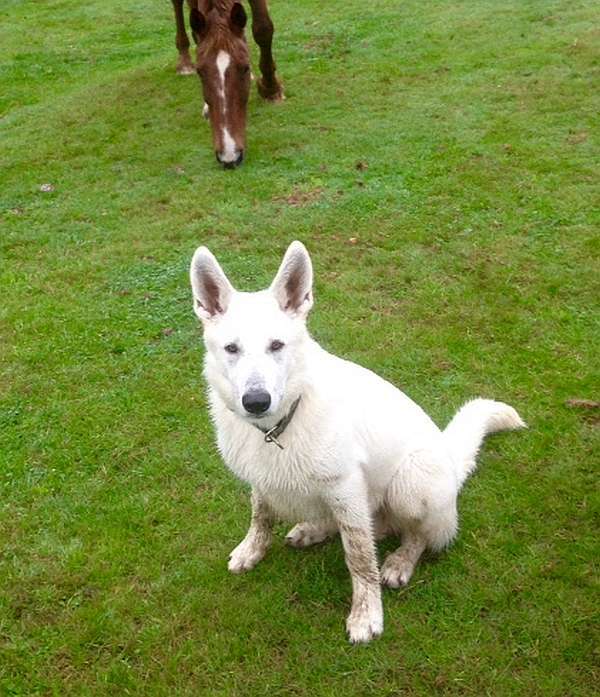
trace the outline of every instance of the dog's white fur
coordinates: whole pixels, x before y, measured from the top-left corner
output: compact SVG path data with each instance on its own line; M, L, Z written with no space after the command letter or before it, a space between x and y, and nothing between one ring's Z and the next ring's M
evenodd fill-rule
M312 264L303 244L293 241L270 288L253 294L235 291L212 254L204 246L197 249L190 266L195 311L203 323L206 349L204 370L220 453L229 468L252 487L252 520L247 536L230 555L229 568L234 574L253 568L264 556L270 544L272 523L277 517L297 523L286 538L291 545L302 548L340 532L353 585L353 602L346 626L352 642L366 642L383 631L380 581L393 588L407 583L423 550L440 550L454 538L457 530L457 496L463 482L474 468L476 455L486 433L525 426L515 410L504 403L477 398L461 408L443 433L420 407L388 382L365 368L327 353L310 336L304 323L312 304ZM373 539L391 532L402 535L402 545L386 559L379 573ZM241 397L255 389L270 394L271 405L260 418L245 411ZM287 415L296 398L301 398L294 416L279 439L284 449L267 442L256 425L268 430Z

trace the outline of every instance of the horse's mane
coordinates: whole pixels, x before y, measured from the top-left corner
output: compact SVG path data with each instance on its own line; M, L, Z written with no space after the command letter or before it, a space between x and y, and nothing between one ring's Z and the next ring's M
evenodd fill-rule
M224 15L228 14L231 7L236 0L198 0L198 9L207 15L211 10L215 9L219 15Z

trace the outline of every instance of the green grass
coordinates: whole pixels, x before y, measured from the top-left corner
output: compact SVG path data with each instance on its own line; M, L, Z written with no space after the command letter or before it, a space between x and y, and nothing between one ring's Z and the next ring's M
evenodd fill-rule
M0 12L0 693L8 695L533 695L590 695L598 688L597 616L598 411L568 408L567 398L599 399L598 324L599 8L583 0L420 2L416 0L330 3L272 1L276 58L289 100L276 107L251 96L247 162L234 173L216 168L195 77L178 79L170 3L54 0L27 3L5 0ZM268 284L289 241L304 240L316 266L316 305L309 323L316 338L333 352L360 362L395 382L443 424L463 401L477 394L506 400L518 409L531 428L490 439L460 501L461 533L450 551L422 563L407 591L384 593L386 633L368 647L350 647L342 630L352 591L338 542L300 553L278 543L257 570L240 578L226 573L226 556L244 534L249 512L247 493L225 470L217 456L202 385L200 332L192 312L186 267L197 244L208 244L241 289L257 289Z

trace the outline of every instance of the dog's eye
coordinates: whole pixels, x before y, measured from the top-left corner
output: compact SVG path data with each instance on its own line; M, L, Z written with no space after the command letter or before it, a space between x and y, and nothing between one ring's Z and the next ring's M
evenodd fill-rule
M232 354L236 354L239 352L239 348L237 344L233 343L228 343L224 348L227 353Z
M269 351L275 352L279 351L283 348L285 344L281 341L279 340L276 340L272 341L269 347Z

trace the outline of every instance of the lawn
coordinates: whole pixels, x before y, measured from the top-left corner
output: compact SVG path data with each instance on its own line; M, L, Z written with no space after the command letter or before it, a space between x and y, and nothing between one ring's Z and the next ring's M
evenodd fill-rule
M222 171L215 162L196 77L176 77L173 18L169 2L98 0L4 0L0 8L0 695L230 695L234 696L445 695L591 695L598 686L598 468L600 412L572 400L600 400L599 328L599 8L588 0L505 0L333 2L272 0L276 60L289 99L276 106L250 96L247 161L236 171ZM208 244L239 289L254 290L268 285L289 242L297 238L307 244L315 265L316 289L310 331L329 350L363 364L396 383L443 425L463 401L478 395L501 399L517 407L530 429L490 438L460 500L461 532L451 550L422 562L407 590L384 592L386 632L369 646L351 647L343 636L351 589L339 541L301 552L284 547L280 533L267 559L252 573L236 578L226 571L227 555L245 533L249 514L248 492L220 463L206 407L200 328L193 314L186 270L196 245ZM379 546L382 558L394 545L388 540Z

